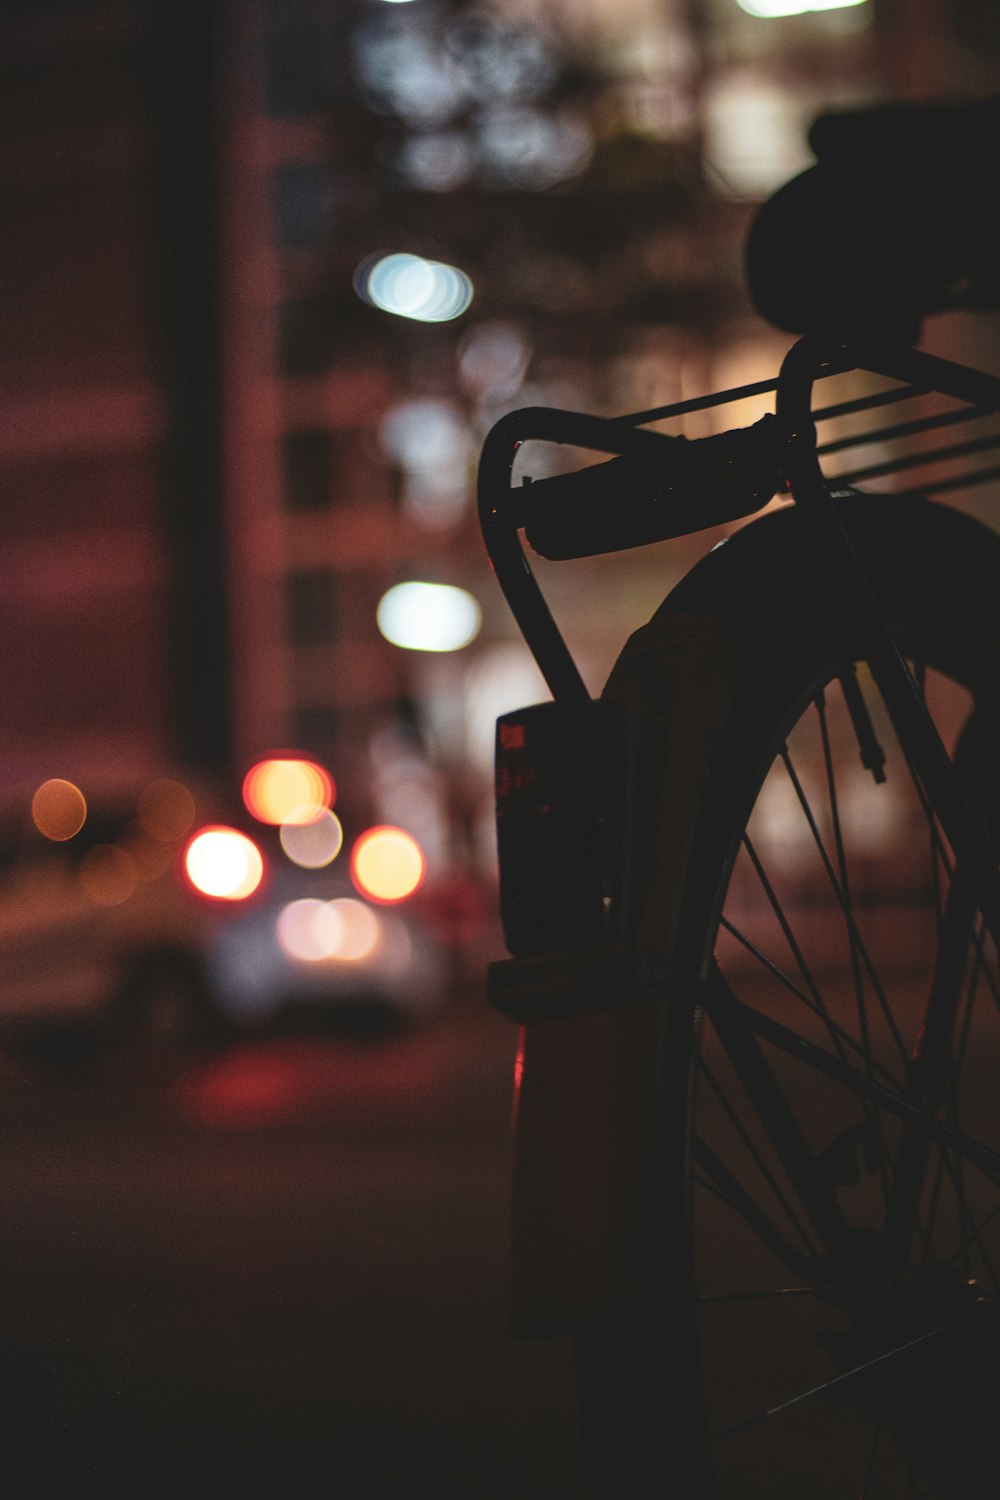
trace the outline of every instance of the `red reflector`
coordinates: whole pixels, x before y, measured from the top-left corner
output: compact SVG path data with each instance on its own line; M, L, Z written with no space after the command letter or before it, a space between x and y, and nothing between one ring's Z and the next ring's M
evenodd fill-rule
M523 723L508 723L500 722L499 727L499 744L501 749L507 751L521 750L525 748L526 740L526 730Z

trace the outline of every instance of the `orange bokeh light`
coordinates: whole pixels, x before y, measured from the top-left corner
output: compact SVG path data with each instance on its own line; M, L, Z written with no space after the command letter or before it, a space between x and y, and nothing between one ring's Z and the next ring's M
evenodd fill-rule
M215 825L200 830L188 844L184 858L185 871L192 885L202 894L221 900L241 900L251 895L259 886L263 876L263 859L255 843L236 829Z
M182 838L194 822L196 814L195 800L189 789L173 778L160 777L147 784L140 794L138 802L138 817L143 830L151 838L168 843Z
M290 757L274 757L257 762L248 772L243 782L243 799L248 810L258 821L272 825L308 824L321 817L335 800L335 785L332 777L321 765L309 760Z
M87 803L80 789L73 783L60 778L53 778L40 785L34 794L31 806L33 821L42 835L53 841L64 842L74 837L81 829L86 819Z
M425 874L425 862L422 850L416 840L401 828L385 825L370 828L360 836L353 848L350 865L352 878L359 891L370 899L383 904L391 904L405 899L418 889Z

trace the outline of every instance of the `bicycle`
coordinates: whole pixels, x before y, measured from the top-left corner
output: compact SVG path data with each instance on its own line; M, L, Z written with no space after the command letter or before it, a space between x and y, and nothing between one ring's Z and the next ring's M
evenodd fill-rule
M496 778L501 913L510 957L490 967L490 1000L520 1025L513 1203L514 1331L566 1334L575 1339L584 1454L597 1494L802 1497L926 1495L965 1500L997 1492L992 1427L1000 1393L1000 1102L989 1075L1000 1021L1000 780L1000 537L935 497L1000 476L981 456L999 447L1000 379L923 353L804 337L791 348L776 379L614 419L534 407L501 418L483 445L478 494L484 539L500 585L553 698L498 720ZM519 532L542 557L565 560L665 540L760 513L700 560L623 648L601 697L592 699L529 567ZM649 427L774 393L774 410L749 427L693 440ZM616 457L515 487L513 465L524 442L541 440Z

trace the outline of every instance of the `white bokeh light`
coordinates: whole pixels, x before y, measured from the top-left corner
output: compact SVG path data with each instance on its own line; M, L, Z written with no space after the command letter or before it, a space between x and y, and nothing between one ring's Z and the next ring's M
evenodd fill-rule
M277 918L276 931L279 943L289 957L304 962L321 962L334 956L342 940L343 934L341 917L331 903L315 898L304 898L290 902L283 907Z
M394 253L361 262L355 277L356 288L364 300L381 309L395 315L422 322L449 322L464 313L471 304L473 291L471 279L458 268L408 253Z
M302 868L317 869L327 866L338 856L343 843L343 829L337 816L330 809L325 809L311 821L293 821L282 826L279 835L281 845L287 857Z
M478 121L477 144L482 168L488 180L509 187L540 191L578 176L588 166L593 150L592 135L585 121L566 109L553 116L535 108L505 105L483 111Z
M184 864L190 882L204 895L225 900L240 900L252 894L260 884L263 874L263 860L257 846L238 830L221 826L213 826L198 833L190 842L185 853Z
M336 962L350 964L364 962L378 951L381 941L381 920L371 907L355 898L339 898L327 901L316 898L302 898L288 903L281 909L276 922L276 935L280 946L286 955L295 961L313 964Z
M382 923L370 906L354 898L345 897L332 900L327 904L339 923L339 936L336 949L331 956L344 963L360 962L373 955L380 944Z
M736 0L739 5L747 14L759 18L777 18L803 14L811 12L819 12L850 8L867 2L867 0Z
M446 530L457 523L467 510L470 494L468 475L471 455L471 438L468 426L457 406L441 399L426 398L404 401L391 408L383 423L380 436L385 450L403 472L401 499L404 510L419 524L427 529Z
M433 652L452 652L467 646L478 634L481 623L481 611L477 600L466 590L450 585L411 581L395 585L382 597L377 610L379 632L391 643L406 649Z

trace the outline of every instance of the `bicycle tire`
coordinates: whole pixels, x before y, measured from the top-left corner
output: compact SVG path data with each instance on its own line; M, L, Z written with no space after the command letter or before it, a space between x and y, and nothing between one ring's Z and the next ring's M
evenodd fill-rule
M927 979L957 997L940 1065L963 1041L947 1101L916 1106L965 1135L1000 1147L1000 1117L987 1064L1000 1029L996 950L957 893L949 904L948 851L875 695L866 684L862 716L889 757L884 781L857 759L859 729L841 686L865 656L838 587L811 550L808 518L792 506L749 525L696 565L622 654L607 688L683 714L685 684L704 675L703 661L684 660L708 636L723 642L730 669L721 730L706 715L701 759L687 755L689 783L664 789L664 800L694 809L666 1013L646 1242L632 1305L576 1339L583 1438L597 1494L833 1500L864 1493L971 1500L996 1490L989 1414L1000 1397L992 1308L1000 1308L998 1179L970 1165L960 1148L897 1115L916 1087L912 1053ZM852 495L839 499L839 516L905 653L911 658L980 813L999 823L995 757L1000 744L1000 538L967 516L916 498ZM740 1002L815 1048L804 1060L746 1031ZM852 1083L817 1070L816 1048L869 1081ZM892 1109L873 1102L872 1083L894 1092ZM919 1079L931 1078L936 1057L925 1046ZM665 869L676 856L661 849L651 867ZM929 868L916 879L918 845ZM857 765L841 759L842 739Z

